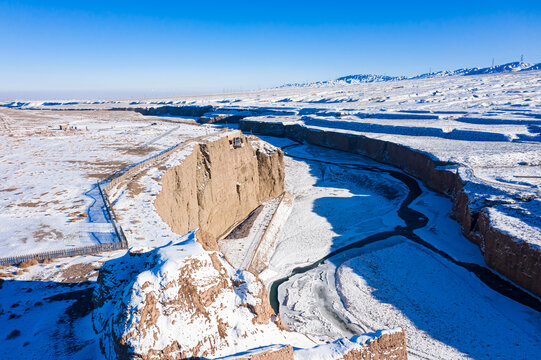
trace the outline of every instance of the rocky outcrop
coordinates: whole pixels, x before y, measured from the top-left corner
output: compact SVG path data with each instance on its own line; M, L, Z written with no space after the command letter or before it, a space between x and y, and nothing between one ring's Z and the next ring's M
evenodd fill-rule
M108 261L100 270L94 298L93 326L100 336L100 345L108 359L179 359L197 356L222 356L277 343L305 345L310 343L304 336L286 331L268 303L265 286L252 274L232 268L220 253L205 251L197 241L194 232L190 232L180 243L152 250L132 250L123 257Z
M400 360L407 360L406 337L403 331L398 332L384 332L379 336L360 347L349 351L343 357L344 360L385 360L389 359Z
M406 345L403 331L398 329L357 336L314 347L314 343L302 334L288 331L269 305L267 292L261 281L249 272L234 269L219 252L203 250L193 231L182 237L180 242L155 249L132 249L122 257L108 261L101 267L93 297L94 307L92 318L94 329L99 335L100 346L107 359L138 359L142 360L181 359L196 357L221 357L225 359L282 360L297 359L406 359Z
M249 119L240 120L240 128L244 131L276 136L283 136L298 141L363 155L383 163L395 166L420 179L430 188L451 198L453 203L452 215L460 224L464 235L471 241L479 245L484 254L487 265L514 282L541 297L541 251L536 247L530 245L492 226L484 214L478 220L480 209L472 209L472 197L464 188L464 183L458 172L458 164L446 163L437 160L429 154L392 142L371 138L358 134L325 129L311 128L298 123L268 122Z
M157 107L135 108L115 108L111 110L130 110L138 112L144 115L160 115L179 116L198 117L202 116L206 113L211 111L215 108L212 106L196 106L191 105L187 106L161 106Z
M281 345L279 346L275 345L273 346L263 347L255 349L250 350L242 353L217 359L215 360L294 360L294 351L292 346L288 345Z
M241 130L258 134L262 134L272 136L282 137L286 136L285 132L286 126L283 122L264 122L257 120L248 119L244 119L239 122L239 126Z
M393 329L391 330L382 330L375 333L354 336L350 339L343 339L313 347L301 349L299 348L294 349L290 346L276 346L264 347L248 351L245 353L221 358L216 360L308 360L316 359L327 360L407 360L406 338L405 333L402 329Z
M284 172L283 152L253 137L246 137L238 132L229 136L225 136L213 141L199 143L180 165L169 168L161 179L162 189L156 198L154 203L158 213L164 222L168 224L175 233L184 234L196 228L200 228L200 238L207 250L218 250L216 240L227 233L233 226L245 218L261 203L278 196L283 192Z
M232 114L219 114L215 115L213 114L209 116L201 116L197 121L198 123L203 124L230 124L237 123L242 119L246 117L246 115Z
M350 339L342 339L329 343L306 349L295 349L295 359L300 360L320 359L337 360L407 360L406 336L402 329L393 329L391 330L381 330L375 333L354 336Z

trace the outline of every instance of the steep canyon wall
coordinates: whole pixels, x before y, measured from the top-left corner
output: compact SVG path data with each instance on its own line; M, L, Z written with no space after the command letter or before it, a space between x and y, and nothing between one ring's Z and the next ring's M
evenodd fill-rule
M471 208L468 193L464 191L464 184L457 171L455 164L442 162L435 159L430 155L396 143L367 137L357 134L328 130L321 130L307 127L300 124L286 124L279 122L266 122L245 119L240 121L240 130L267 135L287 137L297 141L363 155L382 163L392 165L421 180L430 188L451 198L453 205L452 215L460 224L464 235L471 241L479 245L483 252L487 265L514 282L535 294L541 297L541 252L520 239L515 239L511 236L491 226L490 220L487 214Z

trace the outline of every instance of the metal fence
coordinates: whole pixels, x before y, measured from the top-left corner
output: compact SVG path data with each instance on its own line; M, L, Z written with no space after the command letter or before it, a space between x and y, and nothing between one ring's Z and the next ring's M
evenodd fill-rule
M117 223L117 219L109 200L102 188L101 184L98 181L97 187L103 200L105 209L118 240L117 242L106 243L68 249L54 250L23 255L6 257L0 258L0 265L7 265L18 264L25 261L33 259L40 261L42 260L81 255L90 255L100 253L106 251L111 251L129 248L128 247L128 243L122 227Z
M18 264L25 261L33 259L40 261L41 260L80 255L87 255L96 254L101 252L118 250L127 248L126 243L120 242L116 242L112 243L107 243L70 249L54 250L45 252L16 256L0 258L0 264L5 265Z
M97 182L97 187L103 200L106 211L118 240L117 242L98 244L89 246L35 253L23 255L0 258L0 265L8 265L17 264L31 259L40 260L50 259L80 255L91 255L106 251L112 251L128 248L128 242L122 227L118 224L116 215L106 192L110 190L115 186L129 178L135 176L136 173L161 161L175 151L181 149L189 143L206 138L208 136L201 136L192 139L188 142L179 143L135 165L114 173L102 182ZM106 184L102 189L102 183ZM221 132L225 131L222 128Z

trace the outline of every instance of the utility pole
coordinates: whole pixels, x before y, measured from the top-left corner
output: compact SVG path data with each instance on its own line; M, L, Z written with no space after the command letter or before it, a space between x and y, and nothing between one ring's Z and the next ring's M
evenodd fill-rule
M492 58L492 67L494 67L494 58Z
M521 57L520 62L522 65L523 61L524 56L522 54Z

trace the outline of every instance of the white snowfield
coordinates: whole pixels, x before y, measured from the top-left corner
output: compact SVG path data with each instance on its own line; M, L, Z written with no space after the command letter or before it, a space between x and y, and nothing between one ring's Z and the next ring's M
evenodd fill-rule
M95 184L124 168L142 161L186 139L207 134L210 130L192 125L171 123L149 119L135 113L95 112L59 112L41 111L23 112L15 110L0 109L0 115L9 131L0 131L0 183L0 257L12 256L53 250L68 249L117 241L113 228L103 211L103 201ZM60 130L60 125L69 124L70 130Z
M292 277L278 288L281 318L288 327L322 341L368 333L385 328L400 327L406 330L409 359L454 359L533 358L540 351L541 331L541 314L490 289L471 273L437 254L400 236L394 237L333 256L315 268ZM349 168L341 164L374 164L370 160L354 155L307 145L299 145L287 150L288 154L315 161L286 158L286 191L297 195L293 210L280 235L277 248L266 271L260 275L267 285L291 272L293 268L307 265L340 247L378 232L388 231L404 223L395 213L403 197L403 184L388 176ZM459 261L483 265L483 257L478 247L463 237L458 224L449 217L452 205L448 199L423 187L423 194L410 206L429 217L427 226L415 231L421 238ZM271 142L272 138L262 137Z
M312 129L350 133L400 144L431 155L434 159L460 165L458 169L466 183L466 190L482 202L471 204L474 210L487 202L491 204L490 219L495 227L536 247L541 246L541 208L539 197L541 190L541 70L520 71L528 68L537 69L517 62L492 68L475 70L482 75L463 76L462 70L451 76L423 77L412 79L364 83L335 81L243 93L160 99L113 101L22 102L5 103L6 106L48 109L82 109L168 107L207 107L204 118L218 118L224 114L245 116L244 121L296 124Z
M301 334L280 329L272 322L256 325L250 306L256 307L262 300L256 297L263 285L250 273L235 269L225 261L222 255L212 252L204 251L192 231L174 244L136 255L128 255L105 264L107 270L115 271L114 278L119 280L102 288L111 288L110 292L125 292L114 296L104 295L105 301L93 314L93 324L100 334L108 358L114 358L118 355L113 351L118 335L128 336L130 340L128 344L136 354L145 354L152 350L162 350L176 341L181 344L181 349L199 348L200 353L208 353L214 356L223 356L263 346L286 343L308 348L314 343ZM193 288L211 294L218 288L216 298L202 298L189 304L189 299L197 294L183 293L187 286L179 281L186 278L193 282ZM146 325L149 307L158 317L154 326ZM131 283L128 294L122 284L126 282ZM224 277L229 282L225 289L221 289ZM177 357L191 356L190 351L182 356L179 349ZM156 306L151 302L152 298L159 301ZM204 309L197 308L200 302L204 304ZM102 294L98 292L96 296L100 299ZM122 304L116 303L121 298Z
M461 175L475 210L486 206L493 226L539 249L541 243L541 70L466 76L443 74L432 77L366 83L353 79L241 93L155 99L104 101L41 101L0 103L0 147L0 246L3 256L114 241L106 221L87 219L94 202L91 191L96 182L111 173L144 160L187 139L216 133L218 128L185 124L199 118L218 119L240 116L244 122L299 125L311 129L349 133L400 144L430 155ZM405 329L410 359L534 359L541 353L541 313L493 290L459 263L485 266L481 250L462 236L460 226L449 217L451 201L419 184L423 192L409 206L427 217L427 225L412 232L446 257L399 234L331 256L333 252L367 237L407 225L398 213L409 189L388 173L365 168L393 169L352 154L297 143L286 138L261 137L286 151L286 189L295 199L272 244L267 267L259 276L270 293L275 280L285 279L275 294L283 321L294 332L286 333L272 324L253 327L260 335L228 332L231 343L220 348L216 356L233 357L259 346L295 345L295 359L339 359L342 353L370 339L356 335L397 327ZM77 335L67 315L79 302L69 298L42 299L76 290L86 291L97 282L95 270L108 260L121 265L125 250L106 254L73 258L35 266L0 285L0 338L5 344L0 351L0 358L18 358L23 345L30 358L71 359L102 358L92 326L112 327L107 315L122 315L107 302L91 323L90 310L75 319L82 332ZM190 256L208 262L207 256L191 235L175 234L158 216L151 201L161 189L159 179L165 170L153 167L140 177L137 192L121 184L110 191L116 213L132 248L157 261L151 267L134 268L134 290L123 297L134 322L142 297L151 291L160 293L160 283L179 276L177 267ZM137 338L139 349L164 346L181 333L186 314L175 314L176 325L162 311L159 328ZM232 303L256 303L256 299L240 299L238 293L223 292L222 313L219 306L211 308L213 316L245 328L251 328L248 311L233 308ZM237 240L220 242L235 264L245 268L265 218L257 219L244 244ZM199 333L212 337L213 322L195 321L183 336L194 344ZM82 268L87 283L68 290L63 283L74 265ZM245 273L251 293L258 291L257 283L246 271L237 271L220 257L230 279ZM113 108L140 109L165 107L161 116L146 116L130 111L105 111ZM166 167L176 165L192 150L189 146L168 160ZM323 261L290 277L292 270L313 264L326 257ZM216 275L209 266L200 281L204 282ZM168 117L179 107L190 107L187 113ZM54 130L65 123L78 130ZM3 270L11 274L17 269L10 267ZM64 335L69 341L59 344Z

